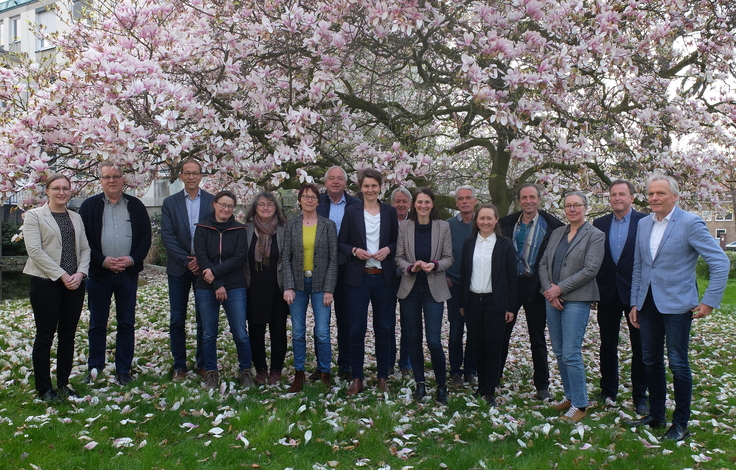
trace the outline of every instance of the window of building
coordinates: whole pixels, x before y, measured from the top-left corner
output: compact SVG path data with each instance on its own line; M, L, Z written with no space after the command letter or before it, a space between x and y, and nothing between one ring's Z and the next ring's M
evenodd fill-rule
M0 21L0 47L4 47L5 43L5 23L4 21Z
M82 18L83 13L89 6L89 0L72 0L72 17L74 20L78 20Z
M44 10L36 13L36 24L47 34L56 32L57 26L57 19L56 14L50 11ZM55 47L45 38L41 37L37 37L37 50L43 50Z
M9 30L9 43L13 43L20 42L20 16L17 16L10 19Z
M700 214L704 221L711 221L712 219L712 211L701 211L701 213Z
M725 238L727 233L726 229L716 229L715 234L715 238L719 240L722 236Z
M731 212L732 213L728 213L724 216L720 215L717 214L715 218L716 221L733 221L733 213Z

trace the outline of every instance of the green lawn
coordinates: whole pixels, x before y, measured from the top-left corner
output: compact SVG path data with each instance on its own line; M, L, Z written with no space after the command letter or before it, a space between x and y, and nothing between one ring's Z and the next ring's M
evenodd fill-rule
M615 405L594 404L587 419L578 426L559 422L557 413L532 398L531 366L523 320L517 326L498 409L491 410L473 397L471 387L452 392L448 407L436 405L431 399L418 405L411 398L413 383L393 378L387 397L375 394L370 376L367 390L356 398L347 399L344 384L306 386L305 392L294 396L284 394L289 384L242 391L235 386L235 351L227 332L220 338L222 375L228 381L220 392L204 392L194 377L178 385L169 382L168 307L165 285L155 284L140 288L135 382L122 389L107 374L90 387L81 383L85 370L87 311L79 325L74 386L84 398L52 408L34 398L30 356L34 329L28 301L0 302L0 468L48 469L251 468L284 469L362 468L373 469L496 469L594 468L633 469L736 468L736 441L732 438L736 422L736 321L733 314L736 304L733 285L729 288L727 306L693 325L691 361L695 384L691 430L693 437L683 445L657 442L655 435L621 426L622 421L633 416L627 382L629 354L623 340L621 346L623 388ZM591 400L597 392L597 325L593 314L584 347ZM559 397L562 391L557 371L551 359L552 391ZM368 344L368 365L373 366L373 344ZM290 355L284 375L294 374ZM109 338L110 352L114 351L114 335Z

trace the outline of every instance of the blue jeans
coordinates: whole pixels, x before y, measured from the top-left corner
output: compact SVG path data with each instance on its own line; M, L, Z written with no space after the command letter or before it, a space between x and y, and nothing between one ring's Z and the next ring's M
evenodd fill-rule
M565 393L565 397L571 401L572 405L577 408L587 407L588 403L586 373L582 357L582 345L590 314L590 302L574 301L564 301L562 311L558 310L545 301L547 321L553 350L557 360Z
M685 428L689 422L692 393L692 375L689 365L688 352L692 315L690 311L679 314L663 314L658 311L650 292L638 314L641 334L643 360L645 365L649 390L650 416L660 421L665 421L667 389L664 362L664 348L666 344L669 367L672 373L674 385L675 405L672 423Z
M346 294L350 301L350 352L351 370L353 379L364 379L365 338L367 331L368 305L372 304L377 372L379 378L387 378L391 351L390 345L393 340L395 344L395 330L390 327L395 324L395 287L388 285L383 274L373 274L363 273L361 287L346 285Z
M295 371L305 371L306 351L306 314L310 298L314 317L314 331L316 355L320 373L330 373L332 356L331 355L330 324L331 308L323 304L324 292L312 292L313 279L304 277L304 290L295 290L295 300L289 307L292 323L292 337Z
M449 335L448 350L451 375L473 374L477 373L474 350L469 340L465 342L465 348L463 339L466 327L466 318L459 313L461 301L462 292L460 284L454 282L450 288L451 298L447 300L447 304L449 327ZM463 362L465 366L463 369Z
M188 269L182 276L176 276L168 275L168 283L170 310L170 346L174 364L174 369L186 369L186 322L190 291L193 287L197 277ZM201 314L198 306L195 301L195 318L197 327L195 360L197 369L204 367L201 352L202 331Z
M90 312L90 319L88 336L89 344L88 368L102 371L105 366L105 358L107 329L113 294L115 298L117 327L115 365L117 374L129 373L134 355L135 329L135 313L138 278L137 274L131 277L126 271L118 273L111 273L102 279L94 280L90 277L87 281L88 301Z
M405 299L400 299L402 323L406 326L406 330L402 330L402 335L408 335L411 363L419 365L413 369L414 378L417 383L425 383L424 358L422 344L422 322L424 318L424 330L435 376L435 380L438 385L445 385L447 379L446 374L446 359L441 340L441 333L444 310L444 303L435 301L432 296L426 281L422 283L417 283Z
M246 324L246 287L227 290L227 299L222 302L218 301L212 289L195 289L195 302L200 305L203 332L202 337L202 352L205 370L217 370L217 351L216 342L219 330L219 318L220 304L224 309L228 320L230 331L236 346L240 371L251 369L252 356Z

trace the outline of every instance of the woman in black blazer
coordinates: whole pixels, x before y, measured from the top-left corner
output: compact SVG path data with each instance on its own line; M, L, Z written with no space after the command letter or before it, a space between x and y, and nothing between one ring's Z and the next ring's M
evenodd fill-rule
M464 242L461 263L461 285L463 289L460 312L464 315L467 322L469 338L473 346L478 374L478 385L477 396L482 397L492 406L496 405L494 394L499 382L504 354L503 340L506 323L513 321L516 302L517 284L515 250L511 240L502 236L501 230L498 224L498 212L494 204L486 203L478 207L473 223L473 235Z

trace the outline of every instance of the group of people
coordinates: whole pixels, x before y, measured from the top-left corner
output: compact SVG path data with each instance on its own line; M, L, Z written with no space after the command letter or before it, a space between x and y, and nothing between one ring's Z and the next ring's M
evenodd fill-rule
M220 372L217 364L220 305L225 311L238 356L240 386L280 382L287 350L287 319L290 315L295 373L288 392L301 392L307 380L306 314L311 302L314 323L315 369L311 379L331 384L332 353L330 333L331 309L334 302L337 331L337 369L340 379L348 381L347 396L359 394L364 388L365 348L370 303L375 346L377 390L385 394L397 360L403 376L413 375L417 401L427 396L423 347L425 337L437 388L435 398L440 404L448 401L447 362L441 338L445 301L450 325L448 350L451 385L477 384L477 395L495 407L517 315L523 306L527 322L537 400L550 400L546 327L564 387L564 398L551 404L566 419L577 423L587 415L588 393L582 350L592 304L599 303L601 399L616 401L619 387L618 339L622 315L628 320L632 353L632 397L636 412L645 417L630 424L664 428L666 389L664 362L665 346L675 383L675 414L665 438L686 439L692 384L687 355L691 319L708 315L720 302L726 283L729 261L700 218L678 208L679 188L674 178L656 174L649 178L646 192L653 214L648 216L632 209L635 191L632 183L618 179L609 186L612 212L589 223L587 195L578 191L567 192L562 203L567 224L541 209L541 192L535 184L522 184L516 196L520 211L501 218L493 203L478 204L474 188L462 185L454 192L458 215L441 221L434 192L428 188L393 190L390 205L380 201L383 176L370 167L358 173L361 200L346 193L347 175L339 166L327 170L323 194L315 184L304 184L296 195L301 213L287 222L273 193L261 192L253 198L242 225L232 216L238 197L228 190L213 195L200 188L202 169L196 160L186 160L180 170L184 190L165 199L162 208L161 238L168 254L167 270L170 302L170 337L174 382L187 377L186 322L190 291L194 289L197 330L195 368L208 390L219 386ZM51 402L74 394L68 383L74 348L74 338L86 288L89 293L90 322L87 382L93 382L105 366L106 336L111 300L115 296L117 317L116 376L121 386L130 382L134 343L137 278L151 243L151 225L141 200L123 193L124 174L109 161L99 165L103 193L85 200L77 214L65 208L71 194L71 180L57 173L46 180L47 204L26 214L24 233L29 259L24 272L32 276L30 296L37 328L32 357L39 398ZM710 268L710 284L699 304L694 267L701 255ZM50 379L50 349L55 333L58 338L56 391ZM400 343L396 348L396 301L400 308ZM270 337L270 367L266 347L267 329Z

